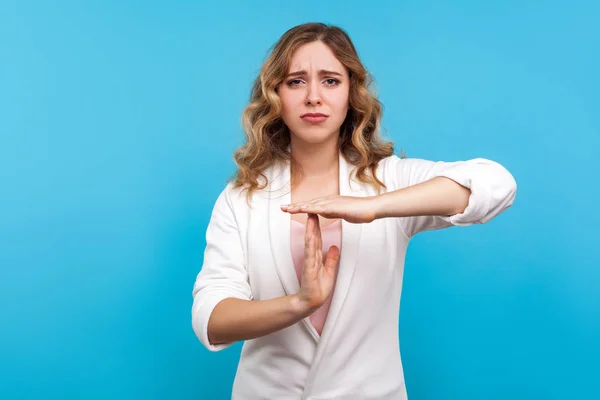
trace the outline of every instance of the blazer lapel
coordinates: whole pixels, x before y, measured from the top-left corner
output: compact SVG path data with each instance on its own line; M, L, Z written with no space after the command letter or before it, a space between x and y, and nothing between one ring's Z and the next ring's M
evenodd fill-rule
M290 214L282 211L280 206L284 204L289 204L291 200L290 179L290 172L289 163L272 166L266 175L270 181L266 190L269 197L268 214L268 219L269 237L276 269L285 291L288 295L297 293L300 287L293 262L291 251L290 237L291 221Z

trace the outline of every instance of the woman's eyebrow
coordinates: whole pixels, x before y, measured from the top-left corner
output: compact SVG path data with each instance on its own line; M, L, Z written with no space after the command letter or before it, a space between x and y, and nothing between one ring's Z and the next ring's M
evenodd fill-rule
M318 71L319 75L322 76L329 75L329 76L333 75L342 77L343 75L340 73L335 71L329 70L323 70L323 69ZM298 71L292 72L288 74L286 78L294 77L299 76L306 76L307 72L304 70L300 70Z

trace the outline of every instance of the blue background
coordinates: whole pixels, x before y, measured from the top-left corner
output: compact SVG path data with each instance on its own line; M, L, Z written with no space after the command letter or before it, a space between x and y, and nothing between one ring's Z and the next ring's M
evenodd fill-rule
M413 240L407 259L400 325L402 354L410 399L597 399L600 388L600 255L598 241L600 113L600 4L596 1L455 1L343 2L324 3L151 1L75 2L2 1L0 14L0 399L76 398L89 399L228 399L241 345L215 355L205 350L193 334L190 315L192 285L202 263L206 228L215 199L234 170L231 153L242 141L240 116L248 98L251 83L270 47L288 28L310 20L338 24L350 33L367 68L374 74L385 110L383 121L390 137L411 157L453 161L483 156L501 162L515 175L519 189L514 207L487 225L424 233Z

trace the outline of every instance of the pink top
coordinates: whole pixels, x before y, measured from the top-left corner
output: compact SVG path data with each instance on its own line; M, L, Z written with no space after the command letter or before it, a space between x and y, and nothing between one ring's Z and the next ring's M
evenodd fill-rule
M306 230L305 225L292 219L291 230L291 248L292 256L297 276L300 283L302 274L304 255L305 240L304 239ZM327 254L328 249L333 245L337 246L341 251L341 231L342 225L340 219L332 223L321 228L323 259L324 260ZM310 315L310 321L317 332L321 335L330 306L332 298L331 294L320 308ZM332 292L335 290L335 282Z

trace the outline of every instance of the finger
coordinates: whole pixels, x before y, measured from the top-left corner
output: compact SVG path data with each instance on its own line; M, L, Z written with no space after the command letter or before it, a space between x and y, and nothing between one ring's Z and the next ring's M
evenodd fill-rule
M296 214L301 212L299 207L294 205L281 205L281 207L282 211L287 212L291 214Z
M333 275L339 263L340 255L340 249L336 246L331 246L328 251L325 260L324 264L324 268L327 274Z
M304 254L305 260L305 265L311 265L310 261L312 261L314 257L315 252L314 245L314 221L309 218L306 222L305 239L305 250Z
M318 256L322 258L322 238L321 234L320 225L318 221L318 217L316 217L317 219L316 225L317 227L317 232L318 232L315 238L315 252L316 250Z
M323 208L321 203L308 203L304 205L303 205L298 208L300 212L311 213L319 213L323 211Z
M310 201L303 201L299 202L293 203L289 205L291 208L298 209L305 205L310 203Z
M314 202L303 202L291 205L282 205L281 208L282 210L291 214L306 213L321 214L322 216L324 212L328 212L325 207L327 203L323 200L319 200Z
M322 198L313 199L313 200L304 202L297 204L301 207L299 208L305 208L317 206L325 203L328 201L327 199L322 197Z
M321 197L306 201L303 201L282 205L282 208L290 209L294 209L299 208L308 204L317 203L329 198L331 196L326 196L328 197Z
M312 220L314 225L313 230L315 238L315 250L318 251L322 251L322 239L320 227L320 224L318 215L314 214L310 214L309 213L308 218Z
M318 198L309 199L311 200L302 201L294 203L296 205L300 205L300 206L311 203L316 203L321 201L327 199L327 197L316 197Z
M308 244L309 239L310 241L311 247L305 249L311 252L311 257L316 260L316 256L321 249L321 242L319 226L318 217L313 214L308 214L306 222L306 227L305 240Z
M323 252L321 246L322 245L320 245L316 247L315 254L315 264L317 267L321 267L322 266L323 258Z

